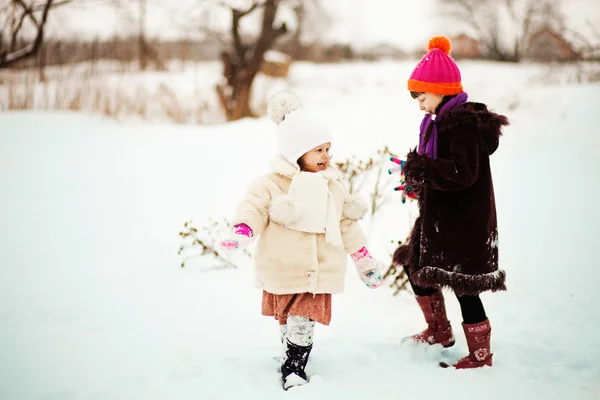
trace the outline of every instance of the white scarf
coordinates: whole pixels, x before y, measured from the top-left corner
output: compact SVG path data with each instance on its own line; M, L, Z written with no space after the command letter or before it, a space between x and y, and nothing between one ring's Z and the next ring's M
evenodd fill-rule
M301 171L297 169L293 175L291 184L287 194L293 201L299 212L299 219L294 223L285 226L289 228L303 232L316 233L325 233L327 243L335 246L343 244L340 228L340 223L333 196L328 186L329 180L336 179L338 173L331 167L323 171L316 173ZM286 162L286 172L291 172L287 167L291 167L290 163Z

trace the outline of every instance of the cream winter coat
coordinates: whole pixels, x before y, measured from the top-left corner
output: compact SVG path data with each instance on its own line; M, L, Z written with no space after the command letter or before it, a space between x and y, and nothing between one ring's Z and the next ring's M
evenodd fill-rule
M258 241L255 251L256 285L270 293L276 294L311 293L338 293L344 291L344 283L347 255L357 251L367 244L361 228L357 221L363 217L367 209L365 203L355 196L351 196L339 180L337 171L331 167L320 173L326 181L332 203L335 207L335 218L338 223L341 236L341 244L335 244L338 240L326 240L326 233L314 233L298 230L297 226L305 226L299 218L315 219L298 209L298 203L288 195L291 183L298 169L278 155L272 162L273 173L262 176L251 185L237 210L233 223L238 224L244 223L250 227ZM296 229L288 228L293 225Z

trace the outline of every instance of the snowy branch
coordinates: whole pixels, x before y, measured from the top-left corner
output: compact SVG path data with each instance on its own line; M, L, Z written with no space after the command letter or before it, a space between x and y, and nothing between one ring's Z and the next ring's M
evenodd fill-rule
M183 231L179 233L180 237L185 241L181 246L177 254L183 257L180 267L185 267L187 261L200 258L207 259L211 259L219 263L208 268L204 268L203 271L207 271L222 268L238 268L229 258L224 251L219 248L219 237L222 231L228 231L232 228L230 224L226 219L222 223L211 220L209 220L208 224L199 229L196 228L191 221L185 222ZM252 255L247 249L243 249L240 253L245 257L251 257Z

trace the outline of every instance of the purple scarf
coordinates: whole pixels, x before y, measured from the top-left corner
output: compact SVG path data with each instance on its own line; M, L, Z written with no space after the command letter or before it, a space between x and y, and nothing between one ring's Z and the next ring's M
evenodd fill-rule
M425 135L429 123L432 122L432 115L426 114L420 126L420 135L418 151L419 154L425 154L435 160L438 156L438 133L435 124L433 126L432 131L427 143L424 143ZM457 105L466 103L468 100L468 96L466 92L462 92L445 104L440 110L435 119L439 121L445 111L452 109Z

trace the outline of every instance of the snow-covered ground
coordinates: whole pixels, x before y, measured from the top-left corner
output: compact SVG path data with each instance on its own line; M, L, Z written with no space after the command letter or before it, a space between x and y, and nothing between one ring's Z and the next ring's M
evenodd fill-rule
M373 291L364 287L349 267L346 292L335 296L332 326L318 326L309 368L310 384L284 393L280 387L276 360L280 346L276 321L260 316L260 291L252 287L252 262L242 260L242 269L201 272L210 261L192 263L180 269L178 233L190 219L200 226L210 219L229 218L251 179L266 170L275 149L273 123L266 118L211 126L181 126L113 121L79 113L0 113L0 397L4 399L280 399L381 398L592 399L600 397L600 315L599 268L595 259L596 229L600 224L597 179L600 163L595 152L600 147L598 101L599 85L542 85L534 79L540 72L536 66L484 63L464 63L463 81L472 99L483 101L512 119L493 162L499 217L501 266L507 271L508 292L482 295L493 329L494 367L471 371L444 370L437 366L439 360L459 358L466 350L458 304L451 294L447 295L449 314L459 341L453 349L400 347L401 338L425 326L418 307L408 293L394 297L386 286ZM322 111L335 134L334 157L340 161L353 154L366 158L385 145L401 155L415 144L420 113L404 89L413 62L319 66L303 65L293 70L289 85L311 106ZM366 221L373 253L389 262L390 240L405 238L415 205L396 202L386 204L376 222Z

